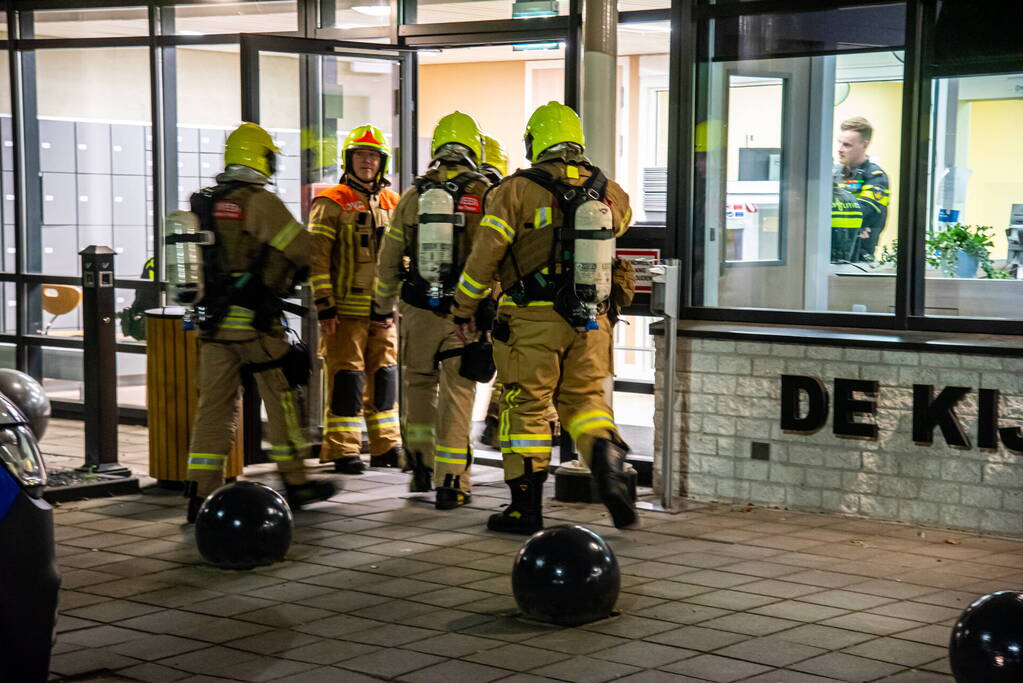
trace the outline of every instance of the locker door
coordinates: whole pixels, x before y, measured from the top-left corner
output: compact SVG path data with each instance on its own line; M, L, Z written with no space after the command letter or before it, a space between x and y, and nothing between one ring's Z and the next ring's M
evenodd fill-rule
M111 175L79 175L77 179L78 183L78 225L103 226L111 227L112 223L112 205L111 198L112 190Z
M40 146L40 168L42 172L59 172L74 173L76 163L75 136L74 122L65 121L39 120Z
M109 124L89 122L75 122L76 136L76 151L77 165L76 169L79 174L111 174L111 132Z
M128 124L112 124L111 132L112 172L116 174L141 176L146 174L145 156L145 132L143 126Z
M112 176L113 208L113 222L114 226L123 225L143 225L146 221L146 178L142 176Z
M116 268L120 278L138 278L148 257L146 237L147 233L146 226L142 225L134 226L115 226L113 230L113 248L117 252Z
M42 253L42 272L49 274L66 275L74 275L78 274L80 267L77 245L77 231L75 226L48 226L44 225L41 229Z
M77 223L77 192L75 175L71 173L44 173L42 175L43 223L49 225L73 225Z

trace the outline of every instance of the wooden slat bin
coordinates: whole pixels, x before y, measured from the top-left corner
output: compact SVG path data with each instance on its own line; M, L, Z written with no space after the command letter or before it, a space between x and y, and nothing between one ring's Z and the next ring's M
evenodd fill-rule
M165 307L146 310L147 370L147 398L149 441L149 474L163 484L172 484L185 481L191 425L198 401L195 377L197 369L198 353L196 330L184 331L183 326L184 309L179 307ZM227 460L225 477L235 477L241 474L243 466L242 431L240 423L235 441Z

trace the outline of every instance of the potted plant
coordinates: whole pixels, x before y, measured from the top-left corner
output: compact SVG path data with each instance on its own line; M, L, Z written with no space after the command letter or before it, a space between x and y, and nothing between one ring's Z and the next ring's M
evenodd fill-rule
M988 251L993 245L991 234L995 228L988 226L973 226L956 223L939 232L929 231L926 241L926 260L929 265L937 269L946 277L969 278L976 277L978 269L982 269L986 278L1003 278L1007 275L996 269Z

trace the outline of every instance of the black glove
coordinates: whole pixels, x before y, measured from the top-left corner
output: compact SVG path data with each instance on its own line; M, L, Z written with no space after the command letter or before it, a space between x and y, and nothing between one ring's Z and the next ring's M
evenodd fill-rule
M475 313L475 319L478 330L482 332L487 332L491 330L495 321L497 312L497 302L491 297L487 297L481 301Z
M470 318L465 318L456 316L452 316L452 321L455 325L460 326L469 324L471 320Z
M370 320L374 322L380 322L392 320L393 322L394 316L393 311L389 313L385 314L377 314L374 308L370 314Z

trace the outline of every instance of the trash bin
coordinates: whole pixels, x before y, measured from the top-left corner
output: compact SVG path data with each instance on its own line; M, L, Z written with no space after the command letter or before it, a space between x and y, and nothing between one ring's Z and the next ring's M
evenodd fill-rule
M147 398L149 441L149 475L165 486L175 487L176 483L185 481L191 425L198 400L195 377L198 359L197 332L183 330L184 307L163 307L146 310L147 364ZM228 456L225 477L235 477L241 474L243 466L241 411L239 406L239 426L234 444Z

